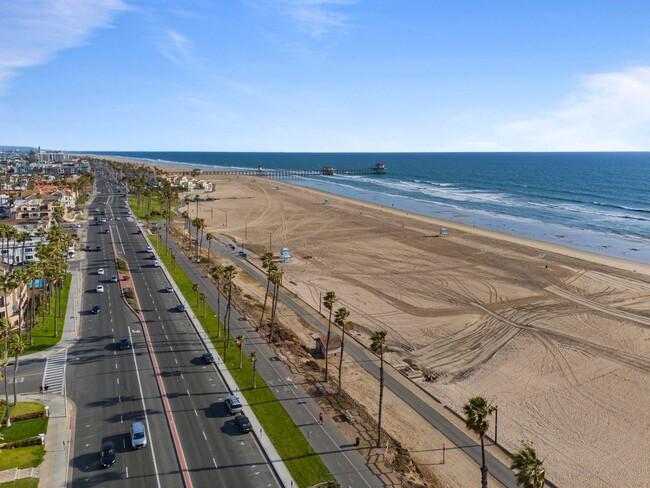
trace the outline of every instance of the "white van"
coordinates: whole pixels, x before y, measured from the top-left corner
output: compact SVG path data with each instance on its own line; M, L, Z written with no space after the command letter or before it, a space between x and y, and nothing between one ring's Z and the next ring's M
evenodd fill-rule
M140 421L136 421L131 424L130 433L132 448L135 449L139 449L145 447L147 444L147 440L145 432L144 424Z

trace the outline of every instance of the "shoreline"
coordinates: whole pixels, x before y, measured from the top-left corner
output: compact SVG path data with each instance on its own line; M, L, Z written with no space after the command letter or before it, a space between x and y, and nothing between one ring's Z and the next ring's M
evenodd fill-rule
M434 202L420 202L389 195L367 191L374 196L374 200L352 195L342 187L340 193L326 188L337 186L333 183L304 179L291 183L284 180L280 182L295 188L310 189L322 192L330 197L345 198L355 202L374 204L381 208L391 209L388 202L395 201L394 209L408 214L421 216L447 227L458 226L469 232L485 232L494 237L521 239L524 245L532 245L548 251L552 248L557 252L602 263L608 260L620 261L624 269L634 269L633 263L638 263L637 268L647 268L650 264L650 249L644 241L636 241L626 237L600 233L584 229L573 229L557 224L546 224L542 222L506 215L501 215L483 211L450 207ZM78 156L93 157L152 166L165 171L211 170L209 165L168 161L159 161L112 156L82 154ZM209 174L202 177L210 180Z

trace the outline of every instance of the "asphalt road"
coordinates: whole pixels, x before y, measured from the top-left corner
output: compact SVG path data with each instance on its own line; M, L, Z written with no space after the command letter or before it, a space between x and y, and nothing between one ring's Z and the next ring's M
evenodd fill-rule
M107 185L100 170L97 181L100 193L90 207L105 209L109 221L105 224L89 226L89 241L92 248L99 244L102 251L88 253L83 310L89 310L95 302L102 307L99 315L83 315L81 323L82 337L69 354L69 393L78 406L73 479L73 486L115 485L126 482L130 486L196 486L229 485L247 487L278 486L275 476L253 435L240 433L223 405L223 398L229 393L214 366L203 365L200 357L204 350L186 314L174 310L179 301L174 293L164 293L167 282L160 268L154 267L144 240L123 204L125 197L109 194L114 184ZM116 273L111 236L118 257L127 260L145 321L144 327L122 301L118 283L104 282L105 293L95 293L95 286ZM146 421L149 446L139 451L132 451L128 439L129 424L134 419ZM118 462L107 470L99 467L99 447L104 440L114 441L118 451ZM130 337L134 348L122 351L116 344L122 336ZM95 273L102 266L107 274L100 276ZM110 234L98 233L101 228L110 228Z

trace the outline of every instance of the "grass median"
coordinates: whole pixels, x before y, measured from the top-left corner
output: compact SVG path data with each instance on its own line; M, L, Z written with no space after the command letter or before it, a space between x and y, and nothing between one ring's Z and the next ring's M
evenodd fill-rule
M203 305L197 302L197 291L193 290L193 284L179 265L172 267L171 253L165 253L164 245L154 236L149 236L158 254L191 308L223 360L225 354L225 364L238 385L242 394L246 399L299 487L307 487L322 482L332 480L332 476L318 455L314 454L307 440L294 423L282 405L258 373L256 373L256 382L257 388L253 389L253 367L248 357L244 356L241 370L239 366L239 349L231 336L228 346L224 349L224 323L220 324L214 311L206 304L204 317L203 313ZM221 324L221 338L217 337ZM225 308L225 302L221 305Z
M64 321L67 313L67 307L72 275L68 273L65 278L65 282L61 291L61 310L59 314L56 318L56 329L57 331L56 338L54 333L55 327L55 319L54 315L56 295L56 291L50 298L50 312L45 314L45 321L40 313L36 313L36 325L32 331L32 335L34 344L32 346L28 345L29 341L25 340L25 351L21 354L23 356L46 349L55 345L60 341L62 334Z

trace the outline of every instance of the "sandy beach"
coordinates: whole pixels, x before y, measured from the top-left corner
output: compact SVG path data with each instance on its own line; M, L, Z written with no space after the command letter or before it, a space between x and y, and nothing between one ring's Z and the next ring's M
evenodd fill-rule
M548 478L560 486L583 487L647 487L650 412L650 266L436 220L268 180L245 177L201 177L217 183L212 202L200 202L198 215L207 221L206 232L226 235L256 254L288 248L293 258L282 266L285 286L318 311L321 296L332 289L338 296L336 307L344 306L350 311L355 335L362 341L379 328L386 330L392 364L410 366L437 377L433 383L416 376L414 380L458 413L469 397L482 394L499 407L499 442L513 452L524 439L531 442L545 462ZM410 417L399 399L387 395L387 429L419 458L447 486L463 486L479 472L458 453L457 469L435 465L425 453L445 441L436 432L414 437L403 430L406 417L412 429L428 433L425 422ZM344 370L344 385L372 412L376 410L376 386L352 363ZM196 203L189 206L191 218L197 215ZM440 226L447 228L447 234L439 237ZM469 479L461 472L472 469ZM290 322L290 313L281 318Z

